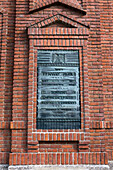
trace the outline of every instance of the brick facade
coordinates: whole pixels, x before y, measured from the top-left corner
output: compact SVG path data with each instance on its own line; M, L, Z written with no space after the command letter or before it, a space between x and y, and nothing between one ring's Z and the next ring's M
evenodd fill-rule
M113 40L113 2L109 0L50 0L46 1L42 0L8 0L6 1L0 0L0 83L0 164L19 165L75 165L79 164L94 165L104 165L113 160L113 113L112 115L113 107L113 63ZM37 99L37 54L38 50L79 50L80 72L80 87L81 119L81 129L64 129L44 130L36 129L36 119L37 115L36 111Z

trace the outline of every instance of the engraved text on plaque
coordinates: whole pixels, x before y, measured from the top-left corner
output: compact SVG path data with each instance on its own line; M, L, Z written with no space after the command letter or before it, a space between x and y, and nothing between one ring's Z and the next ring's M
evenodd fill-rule
M38 89L37 94L37 110L38 114L37 119L37 128L40 129L73 129L80 128L80 95L79 88L80 90L79 83L79 60L78 51L39 51L38 54L38 76L37 85Z

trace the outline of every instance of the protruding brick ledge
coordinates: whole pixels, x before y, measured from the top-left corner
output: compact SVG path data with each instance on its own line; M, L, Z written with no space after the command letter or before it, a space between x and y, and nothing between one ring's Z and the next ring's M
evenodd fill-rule
M108 123L107 120L104 124L105 129L113 129L113 122L109 121Z
M32 28L32 27L28 29L28 35L48 35L48 36L53 35L80 35L78 36L83 35L87 35L88 36L89 35L89 31L88 28L82 27L79 29L80 28L73 29L75 28L67 28L69 29L65 28L58 28L60 29L56 28L48 28L50 29L46 28L42 29L44 28ZM49 35L48 34L49 32Z
M8 164L9 156L9 152L0 152L0 164ZM0 168L0 170L1 170L1 169Z
M91 122L90 125L90 129L113 129L113 122L109 121L111 122L103 121L93 121L95 122Z
M64 147L61 149L65 148L65 149L60 152L59 151L57 152L56 150L56 153L60 153L63 154L61 153L66 152L68 151L63 151L66 149L67 150L65 147L65 142L66 142L67 145L67 143L72 146L69 148L73 150L69 151L69 152L73 152L73 154L77 152L72 149L74 144L77 142L77 148L78 152L89 152L89 144L88 146L89 142L87 141L73 141L75 143L72 143L72 141L65 141L61 141L64 145ZM39 150L40 142L39 140L38 142L36 142L28 143L28 152L36 152L37 149L37 153L40 152L45 152L46 154L47 150L45 150L45 146L42 150L42 151ZM51 143L48 143L48 141L44 141L44 145L47 145L48 147L48 144L53 146L51 147L50 145L51 149L54 149L52 148L57 149L59 148L55 148L54 147L54 142L52 145L50 140L49 142ZM58 141L55 141L55 145L56 144L58 144Z
M8 122L4 121L1 121L0 124L0 129L26 129L26 122L22 121L17 121L19 122L15 121Z
M9 161L9 165L75 165L80 164L93 165L91 164L98 165L108 165L108 154L104 152L95 152L91 153L87 152L83 152L77 153L79 152L73 153L74 152L70 153L37 153L10 153ZM68 159L71 158L73 159Z
M102 121L94 121L90 123L90 129L103 129L104 127L104 122Z
M10 129L10 122L2 121L0 123L0 129L3 129L1 130L6 129Z
M32 146L37 145L39 141L46 141L44 142L49 141L79 141L79 143L80 145L85 147L87 145L88 147L89 143L89 140L85 139L85 135L86 135L88 134L81 132L83 133L79 132L72 132L74 133L70 132L60 132L62 133L58 132L57 133L55 132L56 133L49 132L51 133L45 132L40 132L36 133L33 133L33 137L32 139L29 135L28 141L28 145Z
M26 129L26 122L22 121L17 121L19 122L15 121L11 121L13 122L10 122L10 129Z

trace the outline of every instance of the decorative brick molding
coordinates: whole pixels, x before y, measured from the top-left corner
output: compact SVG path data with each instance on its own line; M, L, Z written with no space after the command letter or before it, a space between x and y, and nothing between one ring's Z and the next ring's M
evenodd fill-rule
M1 130L5 129L9 129L10 125L10 123L5 121L1 121L0 124L0 129L3 129Z
M9 156L8 152L6 152L2 151L4 152L0 152L0 165L3 164L7 164L8 160L9 160Z
M7 53L7 49L8 31L8 12L3 6L3 9L1 4L0 8L1 20L2 18L1 25L1 31L0 36L1 40L0 45L1 46L0 49L0 164L8 164L9 156L9 138L10 140L9 131L9 122L5 121L4 119L5 115L6 95L6 74L7 66L6 68Z
M75 28L79 28L83 27L82 28L86 27L86 31L88 27L89 28L90 27L83 22L76 20L72 20L68 15L68 17L63 14L57 13L53 12L55 13L53 15L49 15L45 18L44 19L39 21L40 20L36 20L36 21L29 24L28 27L39 28L48 27L48 25L52 25L50 24L57 22L55 21L60 21L61 23L65 23L69 25L70 27ZM84 33L87 34L87 32Z
M53 0L45 1L41 0L40 2L36 0L30 0L29 5L29 11L35 10L38 9L38 10L43 7L43 8L49 5L51 5L57 2L58 3L59 2L60 3L71 7L81 11L85 14L86 14L85 9L84 11L82 7L77 0L71 1L73 0Z
M29 82L29 96L30 96L28 100L30 102L32 97L33 99L34 97L34 105L32 105L32 109L34 110L31 110L31 106L30 105L30 110L28 106L29 115L32 115L33 113L33 117L28 117L28 132L29 140L31 135L32 129L34 132L43 132L35 130L36 126L36 91L36 87L37 81L35 77L33 78L32 76L36 74L37 76L37 69L36 64L35 65L33 64L34 63L37 63L37 50L40 49L63 49L69 50L70 49L79 49L80 56L80 60L81 78L82 79L82 58L82 50L85 50L87 42L88 34L88 28L82 26L81 25L81 29L83 27L83 29L75 30L71 28L48 28L31 28L33 27L28 28L29 40L30 38L29 45L30 45L29 58L30 63L29 68L30 68L29 73L30 73ZM81 113L83 109L83 86L83 84L82 86L83 81L81 80ZM48 36L48 31L53 33L54 37L55 36L57 37L53 39L55 40L50 39L51 34L49 35ZM33 136L34 140L36 135L38 140L38 135L40 136L40 134L34 134L33 134L34 138ZM71 38L71 40L67 40L66 38L70 36ZM82 118L82 130L84 125ZM30 70L34 70L34 73L30 71ZM30 67L34 65L35 66L32 68ZM47 130L43 131L44 132L47 132ZM31 125L31 120L33 121ZM81 40L79 37L80 34ZM79 131L81 130L77 130L75 131ZM34 119L30 119L33 118L34 116ZM85 28L86 30L86 31L84 30ZM43 40L42 38L43 36ZM69 44L69 48L68 46ZM34 86L35 84L35 88Z
M41 152L40 147L41 145L45 147L43 149L43 147L42 147L42 151L44 152L48 152L46 150L48 148L50 147L50 152L55 152L51 149L53 148L57 150L56 152L65 152L69 146L70 153L71 152L88 152L89 150L89 142L88 140L84 140L84 133L80 135L79 133L77 134L72 134L70 133L69 135L61 133L61 138L57 138L57 136L60 137L59 133L58 135L54 134L44 135L42 132L41 137L42 138L37 138L37 142L28 142L28 148L29 152L33 152L33 150L37 150L37 152ZM74 145L76 145L76 149L75 151ZM64 147L66 149L64 151L63 149ZM67 152L68 152L67 150L66 153ZM44 149L45 148L47 148L45 149Z
M59 21L62 23L62 27L66 27L67 27L68 30L68 28L68 24L70 28L86 28L86 30L88 30L88 32L83 33L86 34L90 34L88 33L89 31L88 28L90 28L89 23L89 22L87 23L85 19L75 18L77 19L72 19L71 16L67 16L66 14L59 12L60 13L53 11L53 13L52 14L48 14L47 16L42 19L38 20L40 19L36 19L36 20L31 22L28 24L27 25L28 28L45 28L49 26L50 29L50 25L52 28L51 24L56 22ZM57 26L57 24L55 28L59 27ZM65 22L67 25L65 26Z
M18 122L13 121L11 122L10 123L10 129L26 129L26 122L22 121L16 121Z
M0 8L0 12L2 16L2 24L1 39L1 43L0 58L0 114L1 112L0 116L0 120L3 121L4 119L4 108L5 92L5 82L6 72L5 74L6 70L6 63L7 47L7 41L8 25L8 14L6 10L2 8Z
M90 129L113 129L113 122L108 121L110 122L104 121L94 121L90 123Z
M113 122L109 121L110 122L106 121L105 121L104 125L105 129L113 129Z
M102 121L94 121L90 123L90 129L103 129L104 127L104 123L106 122Z
M83 153L85 152L77 153L72 153L73 152L69 153L36 153L10 153L10 156L9 165L57 165L68 165L85 164L103 164L107 165L108 164L107 157L108 155L105 153L99 153L101 152L95 153ZM96 158L98 159L95 159Z

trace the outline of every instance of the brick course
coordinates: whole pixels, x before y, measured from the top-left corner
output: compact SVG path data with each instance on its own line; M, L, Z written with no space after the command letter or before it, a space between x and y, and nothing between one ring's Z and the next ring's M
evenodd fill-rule
M0 0L0 83L0 164L19 165L62 165L93 164L104 165L113 160L113 148L112 144L113 140L113 117L112 113L113 109L113 75L112 77L113 68L112 64L113 58L113 20L113 2L109 0L50 0L46 1L42 0L10 0L4 1ZM81 119L81 129L68 129L46 130L36 129L36 119L37 115L36 111L37 99L37 50L79 50L80 69Z

